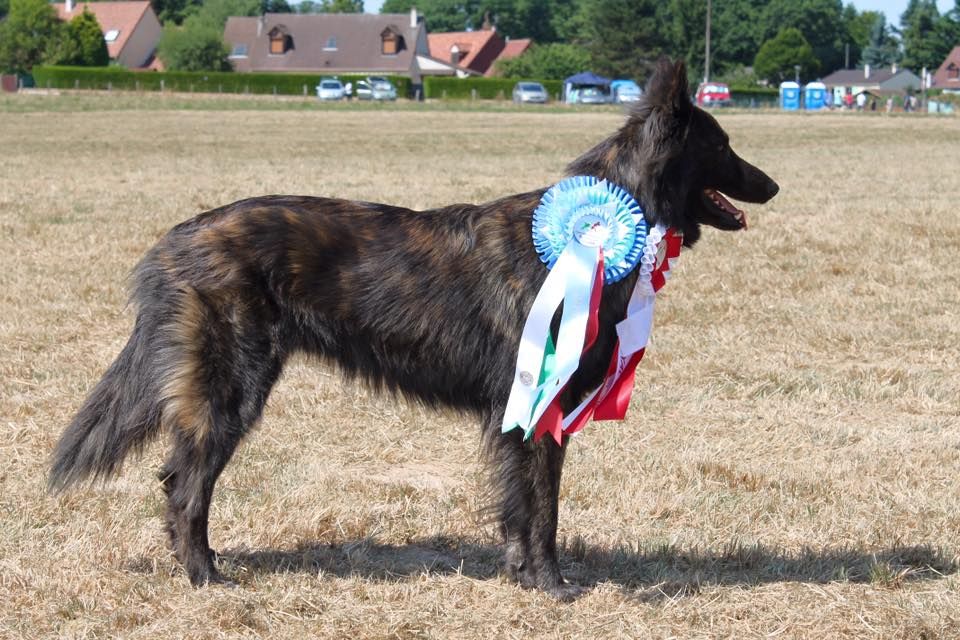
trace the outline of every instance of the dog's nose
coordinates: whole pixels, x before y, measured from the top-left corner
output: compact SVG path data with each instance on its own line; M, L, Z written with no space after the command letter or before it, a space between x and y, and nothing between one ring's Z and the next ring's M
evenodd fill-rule
M778 193L780 188L778 184L774 180L769 180L767 187L767 200L771 199Z

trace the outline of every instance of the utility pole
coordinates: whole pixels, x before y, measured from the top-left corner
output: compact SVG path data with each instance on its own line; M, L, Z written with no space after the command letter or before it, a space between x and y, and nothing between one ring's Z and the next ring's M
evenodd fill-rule
M709 82L710 76L711 34L711 16L712 4L711 0L707 0L706 26L705 35L705 61L704 82Z

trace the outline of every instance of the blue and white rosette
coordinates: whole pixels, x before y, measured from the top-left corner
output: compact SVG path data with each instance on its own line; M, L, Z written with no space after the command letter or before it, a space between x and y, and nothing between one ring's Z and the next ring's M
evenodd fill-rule
M624 278L642 259L649 228L639 205L631 195L615 184L587 176L576 176L564 180L550 188L544 195L533 216L533 244L541 259L550 270L528 315L521 339L514 378L502 425L504 433L518 427L530 438L540 420L576 370L585 345L591 315L595 315L600 292L594 289ZM550 335L550 321L562 303L563 307L555 350ZM555 436L559 438L560 424L557 420Z
M550 188L544 195L533 216L533 239L535 248L546 265L551 270L572 238L585 246L602 247L604 256L604 279L606 283L614 283L627 275L641 258L647 232L647 226L640 206L630 194L615 184L589 176L575 176L566 179Z

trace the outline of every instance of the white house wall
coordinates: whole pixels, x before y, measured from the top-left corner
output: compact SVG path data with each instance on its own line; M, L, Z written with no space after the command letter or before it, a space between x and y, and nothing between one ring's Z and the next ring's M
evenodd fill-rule
M128 68L135 68L144 66L153 54L162 33L162 26L153 11L147 10L134 29L117 58L117 62Z

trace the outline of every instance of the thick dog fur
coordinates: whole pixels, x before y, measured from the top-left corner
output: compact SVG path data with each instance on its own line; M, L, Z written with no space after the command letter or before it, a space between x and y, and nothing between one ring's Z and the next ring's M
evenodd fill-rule
M132 336L62 436L54 454L49 486L57 491L86 478L104 478L116 472L125 457L164 430L172 435L173 449L160 474L168 500L166 523L173 549L195 586L220 580L207 539L208 513L215 482L242 437L254 426L290 353L311 352L338 365L346 375L437 407L449 407L479 417L489 460L509 576L568 600L581 590L561 578L556 545L558 497L564 449L549 438L525 443L517 430L501 435L500 429L524 319L547 272L535 253L530 236L532 214L544 188L479 205L461 204L419 212L381 204L309 197L269 196L250 199L209 211L175 227L150 250L136 269L133 295L138 311ZM643 206L650 223L661 222L682 229L687 246L699 239L701 222L723 229L741 229L742 219L710 198L712 188L743 201L766 202L779 187L762 172L736 157L715 118L690 104L685 68L662 60L644 97L621 129L569 165L569 174L606 178L630 191ZM637 272L603 290L599 334L561 401L567 411L602 380Z

